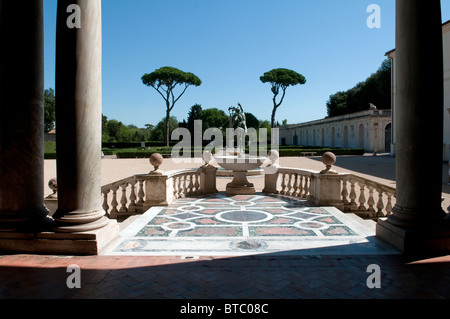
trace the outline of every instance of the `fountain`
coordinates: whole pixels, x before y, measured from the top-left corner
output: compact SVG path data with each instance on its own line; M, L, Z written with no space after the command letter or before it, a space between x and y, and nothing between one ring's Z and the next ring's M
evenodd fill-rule
M218 165L225 169L233 171L234 178L233 178L232 182L228 183L226 187L226 195L252 195L256 193L254 185L248 181L247 176L248 171L259 168L264 162L266 158L264 157L259 157L251 156L243 154L240 154L236 156L222 155L223 156L216 155L214 157Z
M234 177L232 181L226 185L226 195L252 195L256 193L254 185L248 181L247 176L248 171L260 168L267 157L251 156L245 153L245 136L247 132L247 128L245 116L242 106L238 104L239 108L230 107L230 113L233 112L230 116L230 126L232 126L231 119L234 119L237 127L236 131L237 133L237 139L238 145L237 149L232 151L233 155L227 155L226 151L224 155L215 155L214 157L218 165L225 169L233 172Z

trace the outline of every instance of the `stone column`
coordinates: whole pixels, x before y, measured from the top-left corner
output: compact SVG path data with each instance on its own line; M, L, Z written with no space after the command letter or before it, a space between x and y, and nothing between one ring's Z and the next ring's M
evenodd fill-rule
M43 0L30 0L25 3L21 1L0 0L0 40L1 44L0 55L0 231L34 231L47 221L47 211L43 204L44 197L43 184L43 125L44 113L43 109L44 73Z
M443 228L445 215L441 206L442 182L443 106L443 54L441 8L439 0L424 1L420 0L396 0L396 57L395 70L396 84L395 109L396 149L396 161L397 201L391 216L385 221L381 221L377 227L377 235L404 251L432 250L450 248L439 230ZM436 241L437 236L443 240Z
M58 201L58 210L53 216L56 221L55 230L59 232L81 232L95 230L103 227L109 224L102 207L101 194L101 117L102 95L101 60L102 56L101 13L101 0L58 0L57 17L56 70L56 109ZM79 12L68 10L69 6L74 4L78 6ZM82 21L80 25L75 24L77 17Z

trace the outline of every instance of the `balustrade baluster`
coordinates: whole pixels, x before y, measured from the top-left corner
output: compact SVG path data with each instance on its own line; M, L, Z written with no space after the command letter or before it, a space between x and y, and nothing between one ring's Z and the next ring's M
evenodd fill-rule
M375 212L376 212L374 207L375 203L374 196L374 187L372 186L368 186L369 192L369 197L367 201L369 207L368 208L369 213L371 217L375 217Z
M344 210L347 211L349 210L349 204L350 204L347 198L348 194L349 195L347 187L348 183L348 181L344 179L342 182L342 190L341 194L342 198L342 201L344 205Z
M181 194L184 199L188 193L188 179L189 175L188 174L184 174L183 177L183 185L182 183L183 188L183 192Z
M293 190L292 183L292 178L293 174L291 172L288 176L288 181L286 193L289 196L293 195L292 194L292 188Z
M126 189L128 185L128 183L126 183L119 186L122 188L122 194L120 202L121 206L119 210L119 213L126 213L128 212L127 205L126 207L127 202Z
M200 173L197 172L195 175L196 179L195 177L195 195L199 195L203 192L202 191L200 188Z
M173 179L173 189L174 187L173 195L175 199L178 199L179 197L179 176L175 176L171 179Z
M349 210L351 211L355 211L359 208L357 208L356 199L357 195L356 194L355 186L356 182L352 180L350 182L350 196L349 194L350 199Z
M142 207L144 205L145 201L144 183L144 180L138 180L139 184L138 199L137 206Z
M110 218L112 219L116 219L119 212L117 209L118 204L120 204L117 201L117 191L119 188L119 186L115 186L117 187L112 188L112 198L111 205L112 209L110 213Z
M377 217L383 217L384 215L383 211L384 207L383 198L384 193L381 188L378 188L377 190L379 197L377 205L377 209L378 209L377 213Z
M293 186L293 192L292 196L299 197L300 190L299 183L299 176L300 178L299 174L295 174L295 176Z
M184 184L185 182L185 175L181 175L179 178L179 196L180 198L184 198L185 192Z
M285 182L286 174L284 173L279 174L281 175L281 189L280 194L285 195L286 193L286 180Z
M392 196L394 196L390 193L385 194L387 195L386 213L386 217L387 216L391 214L392 214L392 207L393 209L392 200Z
M105 211L105 212L109 214L108 196L109 191L110 192L109 188L108 190L102 192L103 196L103 204L102 206Z
M307 199L308 199L311 194L311 188L310 190L311 184L311 178L310 176L306 176L305 179L305 189L304 198Z
M298 193L298 195L299 198L304 198L304 183L305 177L303 175L299 175Z
M128 211L131 212L137 212L136 205L136 199L137 199L135 190L137 182L135 179L134 181L130 183L130 198L129 196L130 203L128 207Z
M194 184L193 180L194 176L194 173L190 173L189 176L189 180L188 195L191 196L194 194Z
M179 181L180 181L179 190L179 195L181 198L185 198L186 190L186 175L181 175Z
M360 182L359 181L360 191L360 195L358 200L360 205L359 204L358 211L367 211L367 209L365 205L366 200L365 193L365 189L366 185L364 183Z

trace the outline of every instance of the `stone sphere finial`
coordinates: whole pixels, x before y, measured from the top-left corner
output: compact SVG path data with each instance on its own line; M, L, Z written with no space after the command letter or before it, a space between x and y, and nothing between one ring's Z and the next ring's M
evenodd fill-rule
M275 164L278 161L279 157L279 152L276 150L271 150L270 152L269 150L268 157L271 162L271 164Z
M52 194L47 197L49 198L57 198L57 188L58 190L57 183L57 179L55 178L49 179L48 186L53 192Z
M161 175L163 172L158 168L162 165L163 161L163 157L161 154L157 153L153 153L150 157L150 159L149 160L151 165L154 166L154 170L149 174L157 174Z
M211 152L209 151L204 151L202 155L202 159L204 160L205 164L206 165L210 165L210 163L212 159L212 157L213 157Z
M331 167L335 164L337 159L335 154L331 152L327 152L322 155L322 160L323 164L326 166L326 169L321 172L321 174L337 174L337 172L333 170L331 170Z

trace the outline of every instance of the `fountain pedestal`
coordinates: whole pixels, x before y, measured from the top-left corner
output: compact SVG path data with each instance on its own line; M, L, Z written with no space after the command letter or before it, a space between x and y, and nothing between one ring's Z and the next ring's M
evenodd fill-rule
M256 194L256 190L254 186L254 184L250 183L247 178L247 171L233 171L234 175L232 182L228 183L226 187L226 194L229 195L252 195Z

